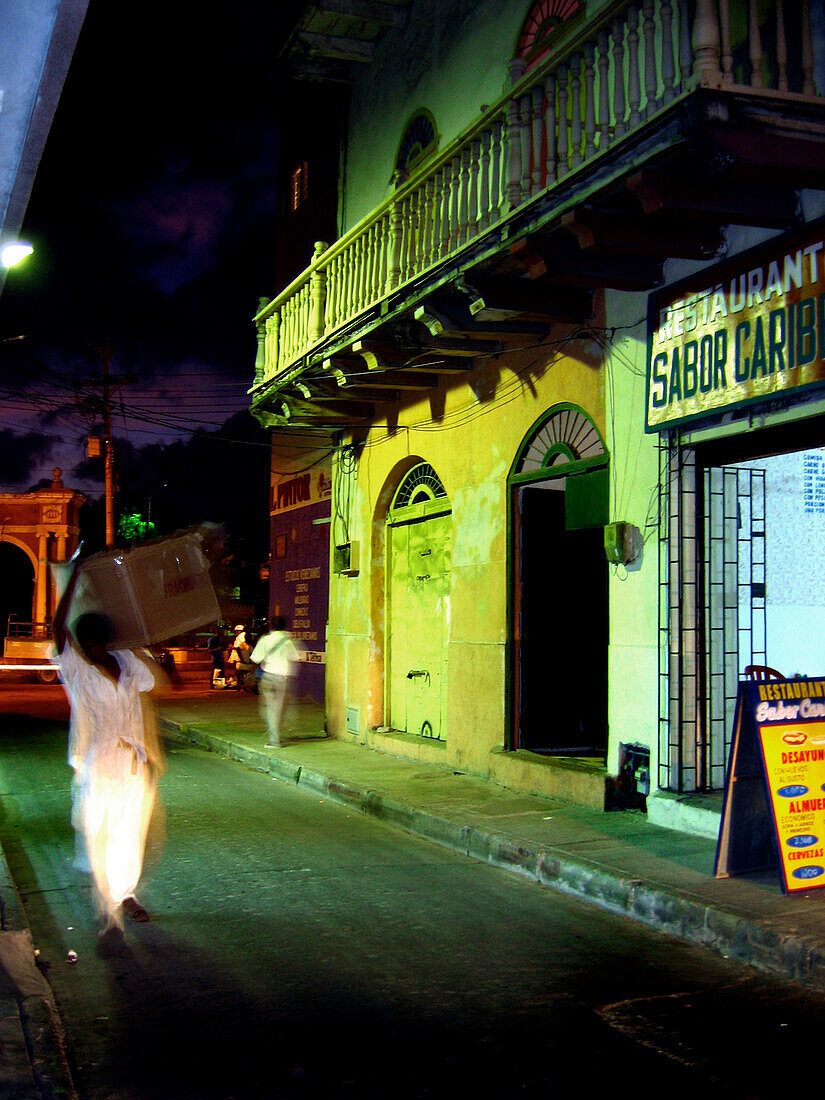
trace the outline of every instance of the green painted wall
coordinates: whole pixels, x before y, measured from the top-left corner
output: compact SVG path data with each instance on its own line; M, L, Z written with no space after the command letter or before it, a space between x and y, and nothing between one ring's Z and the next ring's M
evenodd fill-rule
M356 79L351 92L342 217L343 233L363 218L390 193L396 154L406 124L414 112L425 107L434 117L440 140L438 148L443 148L477 118L483 107L496 101L510 85L508 71L524 22L534 4L518 0L418 0L410 5L407 26L389 32L379 46L375 61ZM608 0L593 0L583 5L585 21L605 6Z
M390 32L381 42L376 59L353 86L351 98L343 220L344 232L371 211L390 193L396 154L406 124L413 112L424 106L433 114L440 139L439 148L443 148L477 117L483 105L492 103L504 92L507 67L529 5L503 0L418 0L410 6L407 27Z

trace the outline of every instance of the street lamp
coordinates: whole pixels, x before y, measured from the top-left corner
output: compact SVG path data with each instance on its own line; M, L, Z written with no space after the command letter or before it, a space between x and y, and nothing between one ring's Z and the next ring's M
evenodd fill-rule
M34 250L32 245L24 241L12 241L2 246L0 250L0 263L7 268L13 267L32 254Z

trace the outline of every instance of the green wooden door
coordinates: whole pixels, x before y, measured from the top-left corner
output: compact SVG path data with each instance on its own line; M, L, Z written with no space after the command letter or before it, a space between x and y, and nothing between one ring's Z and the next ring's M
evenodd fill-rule
M451 514L444 514L391 526L389 613L389 701L391 726L410 733L441 740L445 738L444 722L447 675L451 557Z

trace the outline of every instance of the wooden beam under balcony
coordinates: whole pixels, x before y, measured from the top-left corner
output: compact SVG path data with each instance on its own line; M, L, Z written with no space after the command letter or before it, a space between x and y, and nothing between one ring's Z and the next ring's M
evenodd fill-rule
M799 220L797 192L791 187L764 182L758 187L743 187L740 181L723 179L709 180L693 174L689 177L675 175L671 172L654 169L644 169L628 178L626 185L647 215L677 217L693 221L713 219L716 223L775 228L786 228Z
M417 369L423 372L431 372L435 376L442 375L452 376L471 371L473 367L472 357L453 358L448 360L438 356L436 352L431 353L425 352L420 353L420 360L416 364Z
M377 0L321 0L316 5L319 11L326 14L343 15L389 27L400 27L405 25L407 16L407 9Z
M312 59L303 59L291 58L289 64L289 72L295 79L308 81L347 84L352 83L352 73L350 67L344 62L316 57Z
M370 371L376 371L394 368L402 368L410 364L411 354L407 349L393 343L374 340L358 340L351 344L349 350L353 355L358 356L362 359Z
M558 285L552 286L538 284L527 278L510 278L499 276L487 276L473 273L467 277L463 288L470 299L469 311L479 322L512 319L516 317L549 322L580 322L592 317L593 311L592 295L588 290Z
M482 317L477 321L467 305L456 301L435 303L431 301L424 305L417 307L414 314L416 320L423 324L433 337L461 338L476 341L492 338L504 342L523 342L527 339L533 341L547 337L551 326L546 322L515 318L504 320L486 320Z
M425 391L437 387L439 381L436 374L407 370L405 371L394 371L372 372L369 377L370 384L375 387L386 387L399 390L416 391ZM358 376L351 376L350 380L353 385L359 385Z
M322 34L301 30L296 33L295 39L303 45L311 56L319 56L338 60L365 63L369 63L373 61L375 53L375 42L358 39L352 37Z
M437 387L438 379L435 374L418 372L411 369L403 370L370 370L365 374L346 370L352 367L354 361L337 358L325 361L323 365L325 371L343 374L343 381L339 381L339 385L347 388L352 387L369 386L373 388L386 388L392 390L424 391Z
M510 246L510 253L524 268L531 280L547 280L549 271L553 273L550 285L555 288L558 282L564 282L565 286L590 289L606 287L629 291L648 290L663 283L663 261L648 256L582 252L573 237L557 233L552 239L535 236L515 242Z
M314 395L312 400L294 397L291 394L274 403L275 412L280 403L280 411L289 425L317 422L326 423L340 422L344 423L369 421L375 414L375 408L371 402L354 400L342 401L318 401L318 395Z
M354 379L348 379L346 385L338 385L314 388L312 392L312 400L327 402L342 402L363 401L371 403L390 402L398 401L400 397L399 389L371 385L371 378L362 384Z
M459 358L472 358L477 356L497 354L506 349L501 341L482 338L458 338L447 332L439 336L433 336L422 324L421 328L420 345L423 352L431 349L440 355ZM418 367L423 369L422 364L418 363Z
M370 371L380 371L410 367L416 372L429 372L450 374L472 369L472 364L457 363L448 361L447 354L441 345L422 346L422 341L406 340L397 342L364 340L354 342L351 346L352 353L361 356ZM450 353L449 359L454 355L469 357L473 354L482 354L478 351L455 350Z
M825 135L813 133L813 124L808 121L812 133L798 136L747 130L731 129L713 130L712 137L737 161L733 173L749 186L764 181L789 184L798 188L825 189ZM821 128L822 122L817 119L816 128Z
M651 219L643 215L635 216L626 212L610 213L582 207L564 214L561 220L560 229L572 235L582 251L593 249L602 251L638 254L661 258L711 259L720 252L724 244L724 238L718 224L707 225L692 223L688 225L674 219L664 218Z

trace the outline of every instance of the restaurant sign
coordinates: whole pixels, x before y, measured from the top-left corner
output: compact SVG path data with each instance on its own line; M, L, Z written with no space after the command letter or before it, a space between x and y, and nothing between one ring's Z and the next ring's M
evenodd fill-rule
M650 295L648 321L647 398L646 431L651 432L825 384L825 220L819 220L794 234L775 239Z
M825 682L818 678L739 683L715 867L716 877L723 878L773 867L777 868L783 892L793 893L825 888Z

